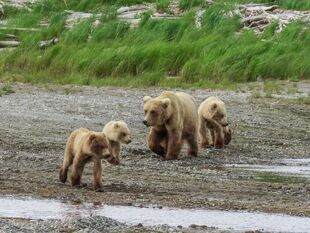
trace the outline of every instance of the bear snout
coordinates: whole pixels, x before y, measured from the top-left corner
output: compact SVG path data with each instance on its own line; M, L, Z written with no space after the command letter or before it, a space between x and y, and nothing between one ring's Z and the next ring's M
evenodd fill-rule
M130 138L126 143L128 144L132 142L132 140Z
M225 127L229 125L228 122L226 123L225 124L224 122L223 127Z
M147 121L145 120L143 120L143 124L148 127L149 125Z

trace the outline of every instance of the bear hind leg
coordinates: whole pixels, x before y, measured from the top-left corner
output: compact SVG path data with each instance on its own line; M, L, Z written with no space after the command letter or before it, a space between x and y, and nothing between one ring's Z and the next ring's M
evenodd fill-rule
M66 149L63 163L59 171L59 178L61 182L65 183L67 180L68 168L72 165L74 156L73 155L73 154L69 152L71 151L68 151L68 149Z
M203 148L207 148L212 146L212 142L210 138L210 132L208 128L207 127L207 123L205 119L201 117L199 121L199 131L200 147Z
M197 157L198 153L198 148L197 135L194 133L195 134L187 135L186 140L188 144L189 148L188 149L188 155L195 157Z

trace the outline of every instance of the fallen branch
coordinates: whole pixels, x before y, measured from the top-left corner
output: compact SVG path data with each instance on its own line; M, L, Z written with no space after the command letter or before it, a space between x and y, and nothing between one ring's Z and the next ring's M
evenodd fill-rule
M37 31L35 32L40 31L42 30L38 28L26 28L12 27L0 27L0 30L10 30L25 31L34 31L32 32Z
M18 47L20 44L20 42L18 41L0 41L0 48L14 47Z
M0 33L0 37L6 39L12 40L16 40L17 38L18 37L12 34L6 34Z
M0 20L4 15L4 4L1 0L0 3Z
M54 45L58 43L59 41L60 40L56 37L53 38L49 40L44 41L40 41L39 46L40 49L44 49L52 45Z
M290 22L299 20L305 22L310 23L310 11L301 11L287 10L279 9L277 5L270 6L262 4L248 4L244 5L238 5L236 9L228 15L239 15L241 18L241 23L243 26L251 28L258 33L263 32L264 29L273 22L278 22L278 27L276 31L281 32Z

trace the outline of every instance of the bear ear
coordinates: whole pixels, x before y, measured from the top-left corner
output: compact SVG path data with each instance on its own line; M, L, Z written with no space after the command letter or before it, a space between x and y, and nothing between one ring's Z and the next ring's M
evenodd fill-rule
M152 99L150 96L144 96L143 100L144 102L145 103Z
M170 104L171 103L170 99L166 98L161 101L162 102L162 106L165 108L167 108Z
M91 134L89 138L90 141L92 141L96 139L96 135L95 134Z
M212 106L212 108L213 110L217 108L217 104L215 102Z

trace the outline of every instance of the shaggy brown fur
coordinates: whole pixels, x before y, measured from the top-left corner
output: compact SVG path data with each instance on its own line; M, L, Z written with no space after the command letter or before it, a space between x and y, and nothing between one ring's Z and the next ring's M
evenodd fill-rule
M146 96L144 98L144 111L145 115L143 123L147 126L151 126L151 130L148 137L148 147L154 152L165 157L166 160L177 159L183 144L183 140L187 142L189 146L188 154L192 156L197 156L198 151L197 136L197 125L198 117L196 104L193 98L189 95L185 93L179 92L163 91L159 97L153 98Z
M214 97L209 97L203 102L201 104L198 109L199 123L199 129L200 143L203 148L214 146L217 148L222 148L230 142L232 135L232 130L228 126L227 118L227 114L224 102L219 99L220 98Z
M107 159L109 163L115 164L115 159L111 155L108 148L108 142L104 133L91 131L85 128L80 128L71 133L69 137L66 145L64 157L63 164L60 169L59 173L59 177L61 182L65 183L67 179L68 168L72 165L71 180L72 186L82 186L82 174L86 163L92 162L94 163L93 172L93 187L95 191L102 191L102 168L101 159Z

